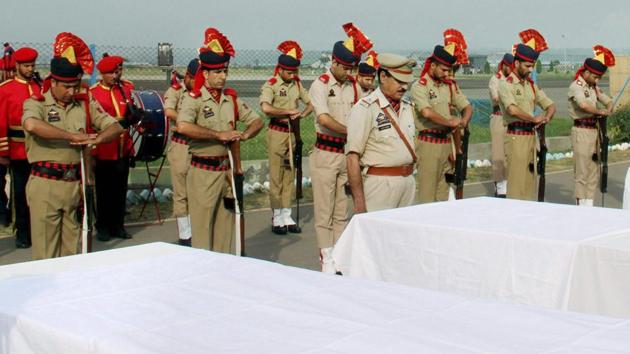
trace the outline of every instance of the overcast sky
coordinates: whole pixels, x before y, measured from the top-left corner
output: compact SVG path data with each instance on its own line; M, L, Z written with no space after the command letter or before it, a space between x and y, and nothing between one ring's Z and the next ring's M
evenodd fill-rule
M329 49L335 41L345 38L340 24L351 21L361 28L374 42L376 50L428 50L443 40L441 34L444 29L454 27L463 32L467 39L470 51L511 47L518 39L517 33L522 29L535 28L545 36L551 48L589 48L596 44L601 44L614 48L630 48L630 1L618 0L595 1L573 0L480 1L466 0L433 1L411 0L387 0L378 2L366 0L254 0L181 0L177 1L149 0L28 0L24 1L2 0L0 11L0 42L52 42L58 32L69 31L79 35L87 42L105 45L140 46L154 46L159 42L172 42L176 47L200 47L205 27L217 27L228 36L236 49L273 49L281 40L296 39L304 49Z

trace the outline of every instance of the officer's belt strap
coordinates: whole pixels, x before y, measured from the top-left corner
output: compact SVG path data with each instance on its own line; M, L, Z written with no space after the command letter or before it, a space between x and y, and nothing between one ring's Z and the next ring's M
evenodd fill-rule
M377 103L388 119L389 120L399 136L402 140L410 154L411 154L413 162L415 163L417 161L417 157L414 150L411 146L411 145L405 136L402 132L396 120L392 117L390 113L388 112L387 107L383 108L380 104L379 99L376 99Z
M79 168L79 164L66 164L51 162L46 162L40 161L32 164L31 167L31 174L39 177L56 180L73 181L78 181L80 177Z
M586 128L596 128L597 124L596 118L594 117L584 117L586 118L575 119L573 124L575 127Z
M387 167L382 167L372 166L367 169L367 174L371 175L388 176L403 176L405 177L411 175L413 172L414 167L413 163L408 165Z

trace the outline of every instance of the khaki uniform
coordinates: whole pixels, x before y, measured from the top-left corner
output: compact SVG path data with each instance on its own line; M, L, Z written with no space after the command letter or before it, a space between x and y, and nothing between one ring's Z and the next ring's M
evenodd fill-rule
M167 157L169 162L171 178L173 189L173 213L175 217L184 217L188 215L188 206L186 186L186 179L190 165L191 157L190 159L188 140L187 138L175 132L175 124L173 124L171 141L167 153ZM171 87L164 93L164 109L172 109L178 112L181 108L184 97L188 96L188 92L184 86L178 89Z
M499 89L500 106L504 116L504 122L508 127L505 145L507 164L508 185L507 194L508 198L528 200L535 200L536 182L536 137L533 131L530 133L523 131L510 130L510 124L522 124L522 120L508 114L506 108L511 105L515 105L527 114L533 115L536 104L544 110L554 104L539 87L528 80L521 81L516 74L514 72L504 80L500 82Z
M270 188L269 192L270 200L271 209L291 208L294 191L295 172L292 168L290 149L294 152L295 146L295 137L289 130L289 118L271 118L267 135L267 147L269 162ZM266 82L261 88L260 103L267 103L278 109L299 109L298 101L300 100L307 105L311 102L310 97L306 89L297 80L287 84L282 80L275 77Z
M230 182L231 174L229 169L228 152L228 146L216 140L202 140L190 139L191 167L188 173L186 183L192 231L192 247L201 248L224 253L233 253L235 249L234 230L234 211L226 209L223 198L233 198ZM186 122L196 124L204 128L220 131L232 130L231 125L234 120L234 104L232 96L221 94L218 104L204 86L199 97L195 98L189 95L184 97L178 116L178 122ZM236 103L238 108L238 120L248 125L260 117L239 99ZM196 156L204 161L210 159L218 165L214 169L195 162Z
M451 112L451 105L458 113L470 104L465 95L458 89L457 85L437 82L426 73L420 80L413 83L410 92L417 114L415 125L418 132L418 138L416 142L416 153L418 157L418 167L417 182L419 190L416 198L418 202L423 203L448 200L449 188L444 175L452 169L451 165L448 159L452 152L451 137L450 138L451 128L440 125L421 116L420 112L425 108L430 108L446 119L452 119Z
M502 114L499 106L493 108L493 112L490 117L491 152L493 182L500 182L506 180L506 166L504 144L504 138L506 130L503 120L503 114ZM492 104L494 98L499 98L499 83L505 79L502 72L500 72L492 76L489 82L489 90Z
M347 175L346 159L342 145L340 151L335 148L327 148L325 144L316 144L316 148L312 152L309 159L309 168L311 176L314 202L315 222L315 228L319 247L323 249L333 247L346 226L349 216L349 197L345 191L345 186L348 180ZM359 86L354 81L347 81L342 84L337 81L329 70L312 83L309 92L316 116L326 113L341 124L346 125L348 115L352 107L359 97ZM320 140L325 139L329 141L334 140L334 144L345 144L346 136L329 130L318 123L315 118L315 128Z
M403 176L389 176L377 175L368 173L369 167L387 167L410 166L410 172L413 168L413 158L403 141L383 111L386 110L397 122L408 143L412 146L415 131L413 107L410 100L406 98L401 99L398 114L378 87L374 92L363 98L353 108L348 119L348 141L346 147L346 153L354 152L359 155L363 178L363 186L367 211L373 211L408 206L413 203L415 191L415 181L413 175Z
M78 174L72 181L50 179L31 174L26 188L27 198L30 209L33 252L33 259L49 258L77 254L80 242L80 227L77 221L77 209L81 204L81 188ZM71 132L86 131L86 109L83 101L75 101L64 107L57 103L49 91L44 94L42 100L31 98L24 102L23 123L28 119L39 119L58 128ZM79 168L81 147L70 145L68 141L46 139L30 134L25 129L25 139L28 161L32 164L47 162L63 164L72 164L78 173ZM98 131L102 131L117 121L105 112L96 101L91 100L89 105L92 127Z
M570 84L568 95L569 103L569 115L579 126L573 126L571 133L571 138L574 155L575 198L580 199L593 199L596 191L599 178L599 173L598 164L593 159L593 155L598 153L598 132L594 118L592 114L582 111L579 107L580 104L585 103L592 107L596 107L598 102L606 106L611 102L611 98L605 94L597 87L589 86L583 78L580 76Z

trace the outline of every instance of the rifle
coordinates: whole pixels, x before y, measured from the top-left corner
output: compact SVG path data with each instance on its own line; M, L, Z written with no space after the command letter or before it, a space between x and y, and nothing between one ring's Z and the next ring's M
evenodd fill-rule
M602 116L597 118L598 128L599 152L598 158L600 166L600 192L602 193L601 206L604 207L604 197L607 192L608 172L608 151L609 139L607 135L606 117Z
M545 137L545 125L541 124L537 129L539 140L540 149L537 153L537 170L539 175L538 196L538 202L544 202L546 180L545 176L546 156L548 150L547 147Z
M228 152L232 174L232 178L231 180L233 193L235 200L234 204L235 216L235 222L236 244L235 251L236 255L245 256L245 237L244 205L243 192L244 176L241 164L240 145L240 141L234 141L229 144Z
M300 201L303 197L302 182L303 173L302 166L302 158L303 142L301 138L300 119L289 119L290 127L295 137L296 146L293 157L294 161L296 181L295 198L296 196L296 223L297 231L301 233L300 222Z
M91 146L88 145L81 148L80 152L81 160L81 174L83 194L83 207L82 230L82 253L84 254L92 251L92 235L93 229L92 229L94 210L94 189L91 166Z
M455 194L455 199L463 199L463 195L464 183L466 179L467 170L468 150L470 131L466 126L462 137L460 128L457 128L453 135L456 145L455 168L453 181L456 187Z

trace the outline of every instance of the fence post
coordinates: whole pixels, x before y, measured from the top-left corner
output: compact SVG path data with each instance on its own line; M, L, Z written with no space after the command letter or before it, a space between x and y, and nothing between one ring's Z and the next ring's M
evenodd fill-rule
M89 82L89 85L90 87L96 83L97 76L96 73L96 68L95 71L91 74ZM90 44L89 46L92 56L96 62L97 59L96 56L96 45L94 44Z

